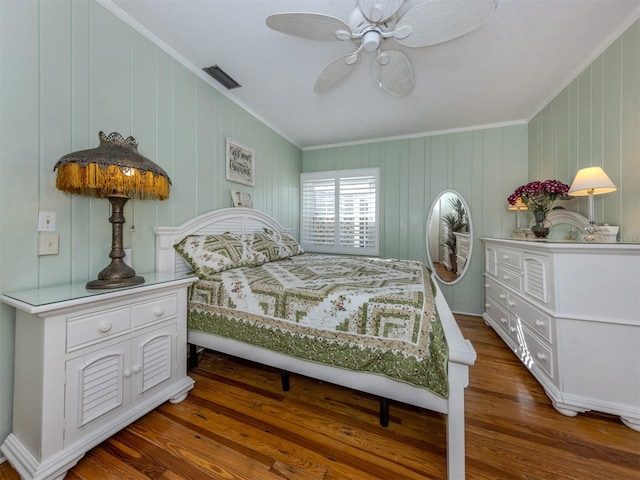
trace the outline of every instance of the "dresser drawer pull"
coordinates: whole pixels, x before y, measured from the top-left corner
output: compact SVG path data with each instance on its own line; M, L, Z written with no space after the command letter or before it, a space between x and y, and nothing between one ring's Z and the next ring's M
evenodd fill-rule
M160 317L158 316L162 316L164 313L164 308L160 306L156 307L155 307L153 311L154 315Z
M489 303L485 303L485 308L490 308L491 306L491 304Z
M514 307L516 305L515 301L510 301L508 302L510 307Z
M503 255L503 259L505 260L509 260L510 256L509 258L509 255L505 255L507 254Z
M507 295L503 293L504 294L500 294L499 297L502 299L506 299L507 297Z
M108 322L106 322L99 325L99 330L104 333L109 332L112 328L112 324Z
M137 374L141 372L141 367L139 366L137 366L133 368L133 373L136 374Z
M510 278L510 276L508 275L503 275L503 279L506 281L508 281Z
M546 359L546 355L543 353L538 352L536 355L539 360L544 360Z
M507 323L508 321L506 318L502 317L501 316L500 321L503 323Z
M544 321L537 319L535 322L536 326L541 327L543 327L545 325Z
M514 333L517 331L517 328L512 326L511 328L510 326L510 330L513 334Z
M484 287L486 288L490 288L490 284L485 284Z
M126 369L125 371L124 369L124 377L127 378L128 378L132 376L132 371L130 369Z

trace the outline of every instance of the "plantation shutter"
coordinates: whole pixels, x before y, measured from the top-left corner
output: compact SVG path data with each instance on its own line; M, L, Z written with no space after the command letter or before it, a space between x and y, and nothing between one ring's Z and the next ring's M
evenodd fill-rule
M378 224L379 168L308 173L301 174L301 245L308 252L351 254L377 256L379 248L378 236L379 232Z

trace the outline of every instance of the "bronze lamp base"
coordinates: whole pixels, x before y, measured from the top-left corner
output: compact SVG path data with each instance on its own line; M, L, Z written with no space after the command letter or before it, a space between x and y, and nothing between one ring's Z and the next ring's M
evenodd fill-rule
M111 263L98 274L98 279L90 281L86 284L86 289L104 289L128 287L144 283L145 279L141 276L136 276L134 269L127 265L123 260L125 256L123 245L123 225L125 221L123 213L124 206L128 200L127 196L119 193L115 193L108 196L112 210L112 214L109 220L112 224L112 248L110 253Z

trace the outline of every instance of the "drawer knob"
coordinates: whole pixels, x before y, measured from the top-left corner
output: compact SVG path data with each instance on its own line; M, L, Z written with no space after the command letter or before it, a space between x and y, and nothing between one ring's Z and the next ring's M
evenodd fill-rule
M99 330L104 333L108 332L111 330L112 326L112 324L108 322L104 322L99 325Z
M546 355L543 353L539 353L541 352L537 353L537 355L536 355L539 360L544 360L546 359Z
M485 308L490 308L491 306L491 304L489 303L485 303Z
M540 321L539 319L535 321L536 326L541 327L545 325L545 324L541 319Z
M510 326L510 330L513 334L514 333L517 331L517 328L512 326L511 328Z
M160 306L158 306L154 308L153 312L155 316L162 316L164 313L164 308Z
M490 284L485 284L484 287L486 288L490 288Z
M506 281L507 281L511 278L507 275L503 275L503 279Z
M498 296L502 299L506 299L507 295L506 297L506 294L501 294Z
M510 256L509 258L509 255L503 255L503 259L505 260L509 260Z
M503 323L507 323L508 320L506 318L502 317L501 317L500 321Z
M125 369L127 370L124 370L124 377L127 378L131 377L132 373L133 372L129 369Z
M141 367L139 366L137 366L133 368L133 373L136 374L137 374L141 372Z
M509 302L509 306L514 307L516 305L515 301L509 301L508 304Z

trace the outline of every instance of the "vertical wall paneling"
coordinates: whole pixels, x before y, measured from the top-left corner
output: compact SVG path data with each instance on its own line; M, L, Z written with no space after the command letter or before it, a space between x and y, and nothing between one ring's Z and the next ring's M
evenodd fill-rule
M638 132L640 132L640 19L626 31L623 37L621 88L622 92L621 121L621 172L618 183L619 189L617 194L621 200L620 226L630 240L640 241L640 136Z
M265 210L298 234L298 185L303 152L254 118L195 73L197 67L187 68L94 0L35 0L27 1L0 1L0 225L0 292L75 282L87 282L108 264L111 239L108 201L63 193L56 189L53 165L64 153L98 146L98 131L135 136L140 152L166 169L173 181L171 197L165 201L129 201L125 208L124 246L132 248L134 268L143 274L155 269L155 225L174 225L204 211L231 206L229 188L242 186L225 181L224 138L232 135L256 149L259 160L255 191ZM0 305L0 431L0 443L11 430L12 395L13 371L13 343L15 316L13 308ZM59 255L37 257L37 222L39 210L56 211L60 248Z
M91 120L91 53L92 39L90 32L92 10L96 7L91 2L71 2L71 81L68 87L71 95L71 118L67 126L67 136L70 142L69 152L95 147L98 143L98 131L94 129ZM71 281L82 281L90 277L92 273L88 260L91 247L91 201L85 197L59 192L65 196L69 206L69 214L66 220L61 213L58 219L61 249L69 248L71 260ZM56 8L60 8L61 3L56 3ZM60 228L66 223L66 229Z
M432 202L441 191L448 189L458 190L470 206L474 223L475 249L467 275L453 287L446 287L442 290L455 312L481 313L483 308L482 265L479 236L509 236L515 225L515 219L507 216L506 197L527 178L527 125L509 127L485 129L472 132L427 136L410 139L382 141L344 147L333 147L303 152L303 172L339 169L361 166L381 167L381 207L383 236L381 242L380 256L386 258L406 258L426 262L425 230L427 217ZM504 219L514 222L504 225Z
M640 20L635 22L529 123L529 180L548 178L542 174L549 172L559 180L570 183L578 169L594 165L602 166L619 190L615 192L595 197L595 222L600 223L606 222L620 226L620 236L623 241L640 241L640 107ZM562 204L568 209L588 215L588 201L586 197L580 197ZM552 166L548 162L547 152L556 152Z

